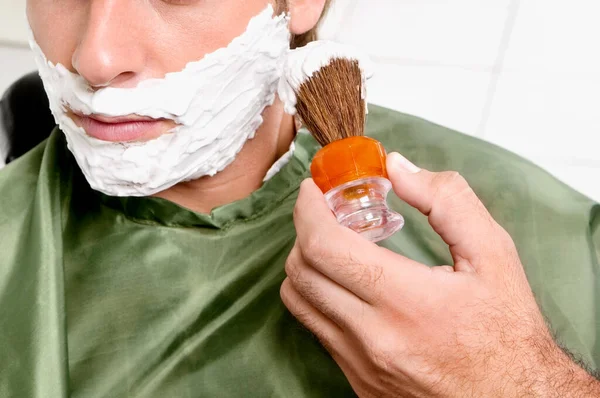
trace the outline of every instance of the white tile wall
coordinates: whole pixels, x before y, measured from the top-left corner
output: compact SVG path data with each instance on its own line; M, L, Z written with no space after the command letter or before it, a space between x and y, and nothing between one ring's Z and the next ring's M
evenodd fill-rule
M436 64L467 66L490 69L495 60L508 10L510 0L399 0L359 0L354 2L355 6L348 15L339 33L339 38L369 50L373 55L400 60L409 60L429 61Z
M26 19L25 9L26 5L26 0L0 0L0 42L22 43L26 41L28 29Z
M35 64L29 53L27 44L28 36L28 30L25 11L26 5L26 0L0 0L0 97L12 82L24 74L35 69Z
M0 45L0 96L14 81L28 72L36 70L35 63L30 53L29 49L23 46L4 46Z
M600 11L600 2L591 0L343 0L346 5L337 30L329 28L329 38L358 45L370 53L378 64L378 74L370 83L370 101L399 110L418 115L438 123L493 142L534 161L568 184L600 202L600 120L597 116L600 108L600 27L597 21Z
M369 101L414 115L430 119L434 114L436 122L474 136L480 123L490 78L490 72L450 66L446 67L439 67L428 63L408 62L397 63L392 60L378 61L374 77L369 82Z
M510 42L505 54L504 66L500 73L496 90L491 99L489 118L482 133L483 137L533 160L573 186L593 197L600 199L600 120L597 116L600 105L600 51L600 25L596 22L600 12L600 2L589 0L552 1L544 0L521 0L515 22Z
M358 45L371 54L378 65L376 77L370 82L370 101L419 116L501 145L534 161L576 189L600 201L600 157L596 152L600 147L600 86L600 25L597 21L600 11L600 3L596 0L334 0L333 9L322 32L325 37ZM23 16L24 0L1 0L0 11L0 94L12 80L34 67L26 49L2 46L1 41L24 43L26 37Z

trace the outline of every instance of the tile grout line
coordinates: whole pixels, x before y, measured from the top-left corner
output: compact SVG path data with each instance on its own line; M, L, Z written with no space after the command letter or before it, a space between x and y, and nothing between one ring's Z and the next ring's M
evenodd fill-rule
M0 40L0 47L6 48L17 49L29 49L29 44L24 42L1 39Z
M482 113L480 125L477 129L476 136L480 138L485 138L487 125L491 114L491 110L495 96L496 90L502 73L506 55L509 46L516 22L520 4L520 0L511 0L509 13L506 19L505 25L498 52L497 58L491 73L490 81L487 92L487 96Z

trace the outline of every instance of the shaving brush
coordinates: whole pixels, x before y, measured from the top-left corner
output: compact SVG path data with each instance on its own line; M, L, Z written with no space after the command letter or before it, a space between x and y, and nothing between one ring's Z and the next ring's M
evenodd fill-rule
M311 173L316 184L323 192L330 208L335 215L339 223L362 235L369 240L375 242L385 239L401 229L404 224L404 217L388 208L386 197L392 186L388 178L386 167L386 152L382 144L374 139L364 136L366 117L365 88L365 79L358 60L334 57L310 76L295 90L296 98L296 108L299 118L323 148L316 153L311 165Z

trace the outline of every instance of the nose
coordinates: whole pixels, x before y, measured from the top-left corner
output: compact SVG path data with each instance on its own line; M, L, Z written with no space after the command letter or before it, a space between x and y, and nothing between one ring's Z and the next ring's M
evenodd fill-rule
M144 71L144 57L143 46L139 36L144 31L132 25L139 19L136 15L135 5L136 1L122 0L90 0L87 18L84 23L84 30L81 34L81 38L73 55L72 64L76 71L94 87L132 87L138 83Z

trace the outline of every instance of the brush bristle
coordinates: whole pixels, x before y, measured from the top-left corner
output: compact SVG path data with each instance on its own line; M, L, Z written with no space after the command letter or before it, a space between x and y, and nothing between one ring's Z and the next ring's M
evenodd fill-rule
M363 95L363 82L362 73L358 61L341 58L336 58L328 65L322 68L304 83L300 87L297 94L297 112L303 123L319 143L324 146L334 141L353 136L360 136L364 135L366 111Z

